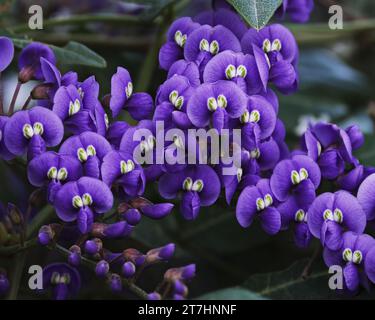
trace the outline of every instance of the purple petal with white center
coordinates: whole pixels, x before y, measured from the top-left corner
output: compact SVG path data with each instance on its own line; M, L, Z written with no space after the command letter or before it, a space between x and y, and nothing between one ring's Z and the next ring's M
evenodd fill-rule
M126 88L128 88L128 84L132 82L129 72L125 68L121 67L117 67L117 72L112 76L111 81L111 89L110 108L112 111L113 117L117 117L124 105L128 99L126 92Z
M75 101L79 101L80 108L82 108L82 102L81 97L77 89L74 85L68 85L67 87L61 86L57 91L54 97L53 102L53 106L52 110L59 116L61 120L64 120L70 117L70 113L69 112L71 103L75 103ZM80 111L79 109L78 112Z
M178 44L173 41L168 41L160 48L159 55L159 63L161 68L165 70L169 70L169 69L175 62L180 60L183 59L184 55L183 54L183 50Z
M296 168L298 171L303 168L307 170L308 174L308 179L312 181L316 189L317 188L318 188L320 184L321 179L321 175L319 167L311 158L303 155L297 155L292 158L293 162L297 164Z
M260 120L257 123L261 129L260 134L260 139L265 139L271 136L275 128L276 124L276 114L271 104L263 97L258 95L253 95L248 100L248 109L250 113L255 110L259 112L260 116Z
M201 192L199 192L200 202L201 206L209 206L216 202L216 201L219 196L221 188L221 184L219 178L214 170L210 166L206 165L199 165L194 168L194 173L193 171L192 177L195 181L199 179L203 180L203 188Z
M167 173L163 174L159 180L158 185L159 192L162 197L166 199L172 199L176 198L178 192L182 190L183 184L183 182L186 177L184 172L180 172L176 173Z

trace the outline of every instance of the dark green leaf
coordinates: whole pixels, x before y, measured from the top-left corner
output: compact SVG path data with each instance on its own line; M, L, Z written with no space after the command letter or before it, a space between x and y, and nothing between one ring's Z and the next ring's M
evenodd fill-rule
M227 0L236 10L250 25L258 30L262 28L267 24L274 14L277 9L281 4L283 0Z
M233 288L228 288L211 292L203 295L197 298L197 299L202 300L264 300L264 298L246 289L239 287L231 287Z
M91 67L104 68L106 67L106 61L99 55L84 45L76 42L71 41L64 47L58 47L53 45L49 45L54 52L56 56L58 63L68 65L82 65ZM14 45L19 48L23 48L33 41L30 40L20 39L13 38Z

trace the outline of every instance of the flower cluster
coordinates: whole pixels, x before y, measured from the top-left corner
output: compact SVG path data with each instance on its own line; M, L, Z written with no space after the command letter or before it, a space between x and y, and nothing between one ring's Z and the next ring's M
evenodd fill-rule
M294 239L297 247L306 248L314 237L320 239L327 265L338 264L344 266L345 287L352 292L375 281L375 240L364 233L367 222L375 219L375 169L366 167L355 158L353 151L361 147L364 137L357 126L342 129L331 123L311 124L302 137L299 150L290 151L285 141L286 130L278 115L279 104L276 92L292 95L298 88L298 46L292 33L281 24L272 24L258 31L248 27L235 12L224 6L192 18L178 18L168 30L166 43L160 48L159 61L161 68L167 71L167 79L158 89L155 100L148 93L136 92L129 71L119 66L111 81L111 92L99 100L100 86L93 76L81 82L74 71L62 75L56 66L55 56L48 46L35 42L23 49L19 58L19 81L7 115L0 116L0 156L5 160L26 156L29 182L43 192L56 212L59 222L45 225L38 232L39 243L59 250L66 256L68 264L52 264L44 269L45 288L52 288L57 299L63 299L76 293L81 283L78 267L84 263L92 267L98 277L106 279L113 291L121 291L123 287L132 288L143 269L158 262L170 260L176 247L172 244L143 253L132 247L119 252L112 252L105 245L105 239L128 237L143 217L160 219L172 213L173 203L154 203L143 197L149 183L157 182L159 194L166 200L180 199L179 211L186 220L197 219L202 207L214 205L222 191L229 206L235 202L237 220L242 227L249 227L255 220L259 220L265 232L272 235L290 227L294 227ZM213 161L212 149L206 150L207 163L185 161L142 163L134 156L138 152L144 157L155 157L157 153L158 121L162 121L165 129L179 129L165 144L163 156L168 159L188 160L178 152L189 150L189 129L217 131L221 139L232 138L234 130L240 130L242 144L231 142L230 153L239 157L240 162ZM181 299L187 296L187 283L195 276L195 264L167 270L159 287L145 296L149 299ZM306 20L312 9L312 1L285 1L281 10L300 23ZM14 113L16 97L21 85L33 79L40 81L29 95L37 104L30 109L27 102L21 110ZM10 39L0 37L0 72L12 62L14 51ZM122 119L124 111L139 123L132 125ZM200 159L203 151L198 147L192 160ZM140 131L148 133L139 140L134 138ZM331 192L324 192L326 183L332 187ZM234 168L230 174L223 174L230 167ZM69 249L59 246L61 240ZM359 277L363 270L367 277Z

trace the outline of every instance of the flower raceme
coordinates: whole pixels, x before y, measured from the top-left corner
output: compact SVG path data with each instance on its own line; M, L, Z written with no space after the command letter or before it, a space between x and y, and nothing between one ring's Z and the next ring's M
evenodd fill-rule
M128 248L119 253L109 251L102 239L129 237L143 218L160 219L170 214L174 208L173 203L153 203L144 197L145 189L155 182L161 197L172 202L179 201L178 210L186 220L197 219L205 207L215 205L222 191L227 203L235 206L237 222L246 229L258 219L264 231L271 235L293 227L295 245L305 249L315 237L319 239L324 249L324 259L327 265L343 265L346 290L353 291L375 280L375 241L364 233L367 222L375 219L374 187L375 169L360 163L353 152L362 146L364 138L358 127L341 128L334 124L320 122L309 126L302 136L300 149L290 152L286 142L286 129L278 117L279 105L278 98L271 86L284 95L298 90L298 46L292 33L280 24L272 24L258 31L248 27L227 4L218 5L217 9L204 12L193 18L185 17L177 19L168 30L167 41L159 51L159 65L167 73L165 82L160 85L154 100L148 93L136 92L129 72L120 65L112 77L110 93L100 100L100 86L93 75L81 82L74 70L62 75L56 65L56 58L48 46L34 42L22 50L19 60L21 84L35 78L39 82L32 95L37 101L37 106L14 112L11 105L9 115L0 114L0 157L5 161L27 155L27 173L29 182L45 194L61 223L52 223L41 228L38 237L41 244L57 243L61 237L71 245L65 252L69 264L59 263L45 267L45 288L53 290L55 298L64 299L77 293L80 286L79 266L82 254L90 257L96 275L107 280L111 289L117 293L123 290L124 278L134 282L144 268L171 258L176 247L172 244L143 253L134 248ZM220 140L234 137L235 129L240 131L241 143L231 143L227 152L233 156L215 162L212 152L206 152L207 163L142 163L134 156L136 151L144 157L157 155L158 121L162 121L165 129L176 131L163 147L166 157L186 160L187 155L179 156L179 150L189 150L188 130L217 130ZM157 291L145 295L150 299L170 298L179 299L187 296L187 282L195 276L195 264L184 267L169 269ZM312 0L285 0L278 13L299 22L305 21L312 10ZM0 36L0 73L8 67L15 55L11 39ZM127 113L138 122L135 126L122 120L122 113ZM324 182L336 187L333 192L324 192ZM140 139L134 139L139 129L148 132ZM201 149L194 148L196 159L202 156ZM362 271L367 277L359 278ZM212 137L209 145L215 145ZM222 173L230 168L229 174Z

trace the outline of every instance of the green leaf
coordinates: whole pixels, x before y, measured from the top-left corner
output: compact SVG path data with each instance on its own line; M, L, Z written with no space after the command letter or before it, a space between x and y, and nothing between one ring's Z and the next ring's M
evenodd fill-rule
M106 63L105 59L84 45L76 42L71 41L64 47L59 47L52 45L48 45L54 52L56 56L58 63L68 65L82 65L91 67L102 68L106 68ZM12 38L13 42L15 46L22 49L32 42L31 40Z
M199 300L264 300L264 298L246 289L239 287L231 287L233 288L228 288L215 291L205 294L197 298Z
M259 30L265 26L273 16L275 12L281 4L283 0L227 0L246 21L253 27Z

